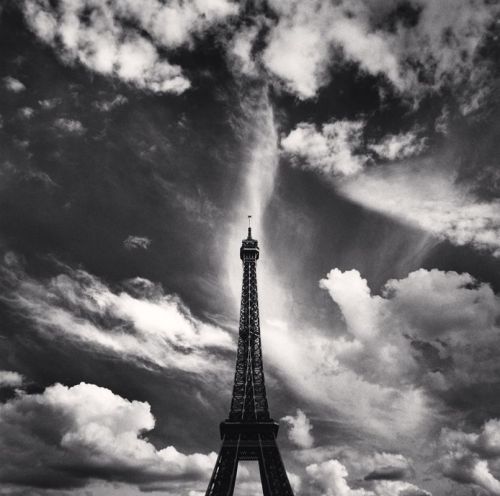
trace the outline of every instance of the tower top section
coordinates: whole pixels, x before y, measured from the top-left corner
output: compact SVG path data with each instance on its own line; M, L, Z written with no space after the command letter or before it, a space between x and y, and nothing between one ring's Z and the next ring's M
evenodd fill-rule
M247 238L242 240L242 245L240 249L240 259L244 262L256 261L259 257L259 251L258 244L257 240L252 238L251 225L250 226L251 215L248 216L249 221L248 234Z

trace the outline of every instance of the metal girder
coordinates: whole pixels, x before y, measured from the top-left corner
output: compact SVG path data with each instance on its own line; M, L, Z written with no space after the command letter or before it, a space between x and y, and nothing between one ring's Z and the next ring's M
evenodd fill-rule
M263 492L263 496L293 496L293 492L274 436L259 434L248 435L241 434L224 438L214 470L205 496L232 496L234 491L238 464L239 460L258 460Z
M239 336L233 393L229 417L230 420L264 421L270 419L266 394L262 357L256 273L256 260L245 260L244 263L240 319Z

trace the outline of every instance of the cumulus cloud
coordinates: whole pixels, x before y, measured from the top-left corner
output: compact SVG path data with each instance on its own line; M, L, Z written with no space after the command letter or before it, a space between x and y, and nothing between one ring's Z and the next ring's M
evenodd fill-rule
M265 66L269 71L283 81L288 90L296 94L301 98L309 98L315 95L319 87L323 86L328 80L328 74L326 60L330 54L329 45L324 36L326 25L331 21L330 8L326 3L316 2L279 2L273 1L269 3L277 15L278 19L276 24L269 34L266 46L262 55L262 59Z
M146 485L150 482L208 477L216 460L216 453L185 455L172 446L159 450L144 437L144 433L153 429L156 424L148 403L127 400L107 389L91 384L81 383L72 387L56 384L47 388L40 394L22 394L0 405L0 480L6 483L38 487L61 488L82 486L90 479L110 479Z
M352 488L348 481L348 472L345 466L335 459L331 459L320 463L308 465L306 468L306 472L314 486L318 489L321 496L431 496L430 493L419 488L413 484L403 481L390 481L386 480L373 482L368 489L363 487L357 488Z
M254 19L254 26L243 22L237 30L230 26L231 42L227 45L228 55L238 61L235 66L244 73L255 75L263 66L266 73L278 80L291 92L304 99L314 97L320 88L328 83L332 67L347 62L357 64L363 73L383 77L400 93L417 97L424 91L435 90L450 84L455 87L474 75L474 91L466 98L474 102L487 86L487 67L478 63L480 49L499 11L499 7L493 3L480 0L448 0L441 2L418 0L407 2L407 15L401 15L401 2L346 0L333 3L314 0L308 2L271 0L268 5L272 15L260 11ZM170 63L164 54L181 47L192 48L204 34L239 14L238 3L227 0L199 0L164 2L157 0L97 3L90 0L51 3L47 0L25 0L23 10L28 24L39 39L53 47L64 62L78 62L98 73L116 77L142 88L158 92L183 93L191 84L180 66ZM263 25L265 36L258 35Z
M82 135L87 131L81 122L75 119L63 118L57 118L54 124L56 128L67 133L77 135Z
M497 324L500 313L500 299L488 284L476 282L469 274L420 269L411 273L404 279L388 281L382 290L382 295L372 295L366 281L355 270L344 272L334 269L320 283L330 294L341 310L351 339L347 345L342 337L337 339L342 344L337 346L337 360L366 377L381 383L404 385L408 382L438 392L490 381L500 371L495 359L499 351L497 337L499 330ZM480 365L474 357L482 356Z
M151 239L147 237L129 235L124 241L123 244L126 249L131 250L138 249L142 249L147 250L151 243Z
M301 98L309 98L315 96L320 88L329 82L329 70L343 59L358 64L361 71L376 76L384 76L396 90L404 94L418 95L423 91L436 89L448 84L456 85L472 74L480 72L476 65L478 53L500 9L497 4L475 0L468 0L436 2L428 0L414 0L408 3L413 18L410 22L397 12L402 2L368 2L347 0L333 3L316 0L308 2L272 0L270 5L276 16L276 21L270 30L262 57L263 62L269 71L283 81L287 88ZM478 91L483 91L482 81L477 81Z
M419 139L414 132L408 132L395 135L387 135L381 142L369 145L368 148L376 152L379 157L389 160L393 160L407 158L422 153L425 148L425 139Z
M0 387L9 387L14 388L22 386L24 382L23 376L17 372L11 371L0 370Z
M13 254L9 253L1 270L2 280L5 289L1 299L29 320L37 330L52 338L65 338L86 347L126 359L131 359L140 365L176 369L198 373L206 373L210 371L226 371L227 365L215 352L232 347L232 340L229 334L215 326L201 321L192 316L188 309L177 296L164 294L162 287L146 279L137 278L126 281L120 288L113 290L96 277L83 270L76 270L63 266L60 275L44 280L37 280L26 274Z
M402 481L389 481L386 480L382 481L378 481L374 484L373 489L375 496L433 496L429 492L420 488L415 485L408 482Z
M306 335L300 335L297 330L281 320L265 321L267 332L263 334L263 344L267 360L279 374L280 378L318 413L330 419L333 411L342 424L368 436L375 436L382 442L392 443L409 437L422 435L433 415L422 389L406 381L402 383L396 379L388 380L385 374L378 382L378 377L366 375L359 368L363 363L350 364L347 357L358 357L363 345L356 340L343 338L335 339L329 334L310 328Z
M286 416L281 419L283 421L289 426L288 433L288 438L296 445L303 448L309 448L314 444L314 439L311 434L312 426L310 421L302 410L298 409L297 410L296 416Z
M363 122L355 121L339 120L322 126L321 130L317 130L313 124L301 123L285 137L281 141L281 148L292 157L292 163L307 169L316 170L328 176L348 176L353 175L361 171L369 158L358 151L362 143Z
M490 419L484 423L479 433L472 432L468 433L458 430L443 428L439 439L440 461L443 474L456 482L464 484L474 484L483 488L491 495L500 495L500 419Z
M369 492L364 489L351 489L346 479L348 475L347 469L341 463L336 460L329 460L318 464L312 464L306 467L306 472L315 485L319 488L322 496L373 496L373 493Z
M416 168L402 164L397 166L372 169L354 178L336 183L338 191L352 201L426 231L442 239L446 239L456 245L471 245L478 249L488 251L496 256L500 256L500 202L496 200L482 200L464 187L454 183L454 178L449 173L429 170L424 164Z
M104 75L113 76L138 87L156 92L165 92L177 94L184 92L190 85L180 66L171 64L161 52L165 50L194 45L194 40L213 26L238 13L238 4L225 0L193 0L186 2L170 2L166 4L157 0L117 2L95 2L91 0L66 1L53 3L46 0L25 0L23 11L28 24L39 39L53 47L63 61L69 63L77 61L89 69Z
M332 123L323 124L319 130L314 124L301 123L281 140L281 147L284 153L290 157L292 165L314 170L331 179L357 175L364 170L366 165L371 159L369 152L374 152L377 158L391 161L404 159L422 153L426 147L426 138L419 138L414 131L392 135L387 135L381 141L368 144L364 151L363 137L364 121L356 121L340 120Z
M24 84L20 81L17 79L10 76L8 76L3 79L4 85L6 89L12 92L17 93L24 91L26 88Z
M408 458L400 453L388 452L368 452L363 448L361 450L351 445L345 445L341 443L336 443L333 445L326 445L309 448L300 449L293 452L294 457L298 459L301 464L308 465L315 463L318 464L331 459L335 459L347 468L349 473L357 480L363 479L367 481L374 480L402 480L413 476L412 460Z

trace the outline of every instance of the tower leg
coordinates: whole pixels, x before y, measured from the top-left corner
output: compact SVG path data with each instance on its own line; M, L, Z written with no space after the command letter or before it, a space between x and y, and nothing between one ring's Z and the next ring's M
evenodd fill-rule
M232 496L235 484L239 458L238 452L239 450L240 437L238 435L237 439L228 439L224 438L214 470L205 496Z
M293 496L293 492L274 436L267 439L262 439L262 436L259 436L260 451L258 460L263 491L263 496Z
M258 460L263 492L263 496L294 496L273 432L263 433L255 433L250 436L243 434L232 435L228 437L224 437L219 455L205 496L233 496L239 460Z

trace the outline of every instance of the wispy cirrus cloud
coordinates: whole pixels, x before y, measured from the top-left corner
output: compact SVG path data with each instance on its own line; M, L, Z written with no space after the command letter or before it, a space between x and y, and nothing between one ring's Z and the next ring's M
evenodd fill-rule
M474 191L474 183L460 184L455 180L458 174L455 164L442 163L443 157L417 157L427 149L427 139L414 131L385 135L378 141L365 142L363 121L339 121L325 124L319 129L314 124L301 123L280 141L282 150L289 159L292 165L317 172L343 196L354 202L420 229L440 239L445 239L458 246L468 245L500 257L500 205L497 199L481 199Z
M98 278L83 270L75 270L63 265L60 274L49 279L39 280L29 277L13 253L8 253L2 268L3 301L26 318L34 328L51 338L64 338L84 346L125 359L133 359L138 365L176 369L196 373L206 373L212 371L227 371L228 364L217 353L231 348L233 343L230 334L216 326L196 319L177 296L164 294L162 287L146 279L137 278L126 281L119 289L113 290Z
M94 103L95 108L103 112L109 112L118 107L122 106L128 102L127 98L124 96L119 94L112 98L108 100L96 100Z
M414 165L400 163L394 166L373 169L350 180L336 183L337 190L343 195L356 203L422 229L442 239L446 239L456 245L471 245L478 249L490 252L495 256L500 256L500 203L497 199L483 200L476 196L467 186L456 184L452 172L432 169L425 163Z

